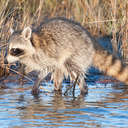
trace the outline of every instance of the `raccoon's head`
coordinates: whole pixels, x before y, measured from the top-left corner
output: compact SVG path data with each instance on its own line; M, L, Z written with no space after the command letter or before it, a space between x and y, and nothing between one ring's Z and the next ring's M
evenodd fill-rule
M7 58L6 58L8 63L13 63L17 61L22 61L27 57L32 55L33 53L34 55L35 50L31 42L31 39L32 31L30 27L26 27L22 32L14 32L10 38L9 41L9 46L8 51Z

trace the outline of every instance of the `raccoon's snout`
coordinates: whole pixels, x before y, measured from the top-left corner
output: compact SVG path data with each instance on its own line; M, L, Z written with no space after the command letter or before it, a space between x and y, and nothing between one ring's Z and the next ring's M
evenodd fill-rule
M11 54L7 55L6 59L9 64L12 63L16 63L14 62L19 61L19 58L11 55L9 55Z

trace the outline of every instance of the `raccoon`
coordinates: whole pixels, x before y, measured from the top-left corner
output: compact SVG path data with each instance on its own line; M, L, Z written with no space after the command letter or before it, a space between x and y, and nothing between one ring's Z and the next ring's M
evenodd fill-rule
M87 30L78 23L74 21L63 18L54 18L46 21L42 23L35 29L31 29L30 27L26 27L23 31L15 32L12 34L9 40L9 46L7 58L8 63L13 63L19 61L26 65L26 70L25 68L26 73L33 71L37 71L39 75L32 89L33 94L39 94L39 88L41 81L45 79L46 76L50 73L52 74L51 78L54 82L54 89L58 91L62 89L62 82L64 78L70 77L70 80L72 83L76 81L80 88L81 94L85 94L88 90L85 81L85 75L89 67L93 65L101 71L110 76L112 76L123 82L127 84L128 82L128 67L123 65L122 62L107 51L102 48L99 44L90 34Z

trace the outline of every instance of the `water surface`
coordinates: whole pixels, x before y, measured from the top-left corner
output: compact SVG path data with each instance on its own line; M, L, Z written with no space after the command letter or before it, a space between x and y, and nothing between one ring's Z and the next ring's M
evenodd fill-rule
M0 90L0 122L1 128L32 128L37 127L52 128L62 128L60 127L67 128L75 128L79 127L84 128L112 128L116 127L117 128L128 128L128 87L125 85L118 84L118 82L108 82L105 77L101 76L97 76L99 79L92 82L87 82L89 89L88 94L84 97L79 97L79 89L77 86L75 92L75 97L72 96L72 93L69 92L66 96L63 95L66 88L70 84L66 83L63 83L63 94L58 94L53 91L53 87L52 83L43 84L43 88L42 91L38 97L34 97L31 93L32 82L30 82L21 87L21 85L11 82L6 85L10 88ZM91 78L97 78L96 76ZM46 91L49 90L49 92Z

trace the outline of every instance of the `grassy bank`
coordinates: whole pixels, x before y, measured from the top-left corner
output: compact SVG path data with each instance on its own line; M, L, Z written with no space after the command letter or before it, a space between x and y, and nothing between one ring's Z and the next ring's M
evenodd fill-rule
M9 30L11 27L16 30L23 29L25 25L26 26L29 25L33 25L37 26L40 22L42 19L51 17L62 16L79 22L93 34L91 35L98 36L111 35L112 37L112 41L115 54L117 51L120 40L122 40L122 44L120 48L122 55L125 59L127 59L128 51L128 4L127 0L0 0L0 47L3 49L10 35Z

